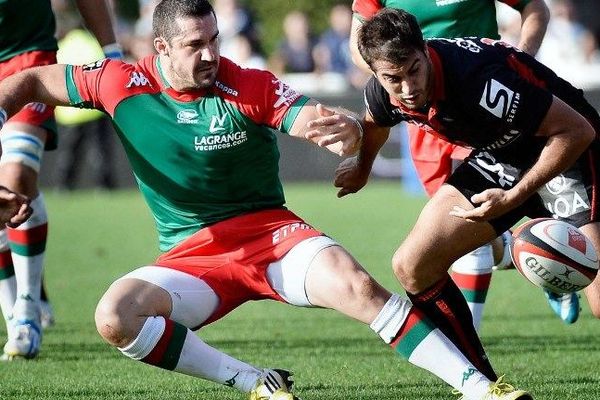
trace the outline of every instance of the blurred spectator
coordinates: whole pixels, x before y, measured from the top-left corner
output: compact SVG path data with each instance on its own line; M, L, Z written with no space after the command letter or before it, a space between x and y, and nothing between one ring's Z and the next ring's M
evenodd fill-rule
M240 50L236 47L244 40L250 45L250 50L252 55L260 57L261 51L256 25L253 16L247 8L241 6L237 0L214 0L213 7L218 20L219 28L220 54L233 60L243 55L237 54ZM244 38L240 40L240 35ZM245 46L246 42L241 44Z
M153 42L154 37L152 29L152 17L155 7L161 0L139 0L139 17L133 28L133 33L130 38L128 45L129 54L134 61L155 53Z
M351 55L349 48L349 42L352 23L352 10L348 4L339 4L332 7L330 11L329 18L330 28L322 34L316 47L314 53L314 59L316 63L316 70L320 72L335 72L343 75L353 87L362 89L370 76L363 72L352 62Z
M258 53L254 49L250 40L244 34L238 34L231 39L232 48L236 51L229 55L230 59L239 65L245 68L264 69L266 68L266 60Z
M560 76L579 87L587 88L600 86L600 53L595 36L578 21L575 8L571 0L547 0L551 15L546 34L537 56L538 60L551 68ZM507 11L508 7L501 7L498 11L498 18L501 36L503 40L514 45L518 42L520 27L520 18L514 13Z
M276 51L271 57L270 61L271 65L270 69L276 74L287 73L306 73L315 71L315 62L313 56L313 52L316 45L316 40L311 33L310 28L309 21L306 14L298 10L289 12L284 18L283 23L284 38L280 43Z
M353 64L351 58L349 48L349 40L352 18L352 9L347 5L343 4L339 4L332 7L330 11L329 18L330 28L325 31L321 36L315 51L315 60L319 70L331 72L336 72L344 74L350 69Z
M549 3L551 17L545 39L540 49L539 56L539 60L553 68L565 63L584 64L596 63L600 61L597 44L594 35L589 31L577 20L576 12L571 0L554 0Z
M60 188L71 190L75 188L77 175L82 166L82 161L86 158L85 144L90 141L94 144L88 149L97 185L106 189L114 188L115 182L113 167L113 137L111 124L104 114L96 110L82 109L67 107L57 107L55 113L60 135L60 145L58 149L57 180ZM59 48L57 55L58 63L84 64L95 61L104 57L102 49L94 37L87 31L83 29L73 29L65 37L58 42Z

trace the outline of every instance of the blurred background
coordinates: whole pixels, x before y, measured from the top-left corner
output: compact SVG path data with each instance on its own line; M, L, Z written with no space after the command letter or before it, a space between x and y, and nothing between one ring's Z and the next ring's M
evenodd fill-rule
M348 39L352 16L351 1L327 0L213 0L220 30L221 54L246 67L269 69L297 90L327 104L342 106L357 112L363 110L362 89L368 77L352 65L348 47ZM57 116L61 131L59 151L46 153L41 176L43 186L64 190L95 188L106 190L133 186L135 183L124 155L110 124L102 114L71 115L68 110L58 110ZM600 110L600 0L545 0L551 11L551 19L538 59L553 69L561 76L584 90L588 100ZM113 0L118 38L130 62L153 53L151 20L153 9L159 0ZM280 145L282 154L281 175L284 181L330 180L340 158L280 134ZM52 0L57 17L60 45L59 62L86 63L98 58L94 53L83 55L80 48L94 48L89 42L93 40L80 25L80 19L70 0ZM376 178L397 180L405 191L418 195L423 194L420 184L415 177L411 161L407 158L401 144L402 129L397 129L384 148L374 167L373 174ZM520 14L497 1L497 16L503 40L516 45L520 26Z

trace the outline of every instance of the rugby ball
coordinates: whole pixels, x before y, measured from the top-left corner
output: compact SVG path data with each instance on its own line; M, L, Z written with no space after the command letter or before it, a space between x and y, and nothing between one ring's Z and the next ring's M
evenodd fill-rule
M513 233L513 242L511 246L511 255L514 265L525 278L535 285L558 294L574 292L583 289L591 283L598 273L599 263L598 256L590 240L576 227L563 221L548 218L532 219L518 227Z

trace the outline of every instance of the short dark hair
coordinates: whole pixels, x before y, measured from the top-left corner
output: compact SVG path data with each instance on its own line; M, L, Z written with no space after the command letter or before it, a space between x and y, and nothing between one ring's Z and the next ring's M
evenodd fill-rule
M156 7L153 14L153 32L156 37L161 37L168 41L179 34L179 28L175 20L182 17L203 17L214 12L212 5L206 0L162 0Z
M411 14L401 9L388 8L384 8L377 13L372 19L365 22L360 29L358 33L358 48L362 57L367 64L373 69L373 63L378 60L387 61L394 64L399 64L403 62L416 51L425 51L425 41L421 30L415 17Z

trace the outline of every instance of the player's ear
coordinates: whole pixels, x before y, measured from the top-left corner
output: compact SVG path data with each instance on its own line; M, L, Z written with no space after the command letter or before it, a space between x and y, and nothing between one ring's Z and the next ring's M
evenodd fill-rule
M164 38L160 37L155 37L157 38L154 38L153 44L158 54L166 56L170 55L169 54L167 41Z

